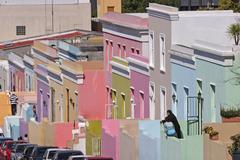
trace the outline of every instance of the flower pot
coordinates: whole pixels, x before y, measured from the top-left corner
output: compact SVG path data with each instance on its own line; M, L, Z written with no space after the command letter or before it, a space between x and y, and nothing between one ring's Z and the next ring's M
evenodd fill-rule
M222 122L225 123L229 123L240 122L240 117L236 117L226 118L222 117Z
M209 137L212 141L213 140L219 140L219 134L211 136L209 134Z
M240 158L240 151L236 151L234 152L233 152L232 156L232 160L239 160Z

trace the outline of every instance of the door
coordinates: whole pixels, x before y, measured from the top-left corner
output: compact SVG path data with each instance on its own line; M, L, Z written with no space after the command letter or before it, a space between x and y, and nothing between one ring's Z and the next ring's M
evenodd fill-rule
M117 119L118 114L117 111L118 113L117 108L117 99L116 95L117 97L116 92L115 90L112 90L112 104L113 108L111 109L113 109L112 114L113 112L113 118L116 119Z
M122 100L122 118L126 118L126 111L125 98L125 94L123 93L121 94Z
M184 92L183 90L184 94L184 119L187 120L187 116L188 104L188 103L189 89L186 87L184 87Z
M40 114L39 121L42 121L43 115L43 93L41 88L40 91L40 106L41 108L40 109L41 113Z
M144 93L142 92L140 92L140 119L144 119L145 118L144 115Z
M211 122L216 122L216 88L214 84L212 84L210 85L211 93Z
M153 83L150 83L149 89L150 93L149 97L150 107L150 119L153 120L155 119L155 87Z
M66 117L67 121L68 123L69 121L69 108L70 110L69 106L70 108L69 103L69 99L70 101L69 96L69 89L66 89L66 108L67 106L66 110L66 114L67 118Z
M173 83L172 84L172 111L177 118L177 85Z
M164 88L160 88L160 110L161 114L159 115L161 115L160 119L163 120L165 118L166 114L166 92Z
M134 119L135 119L135 103L134 94L134 90L135 89L131 88L131 118Z
M53 123L55 120L55 91L52 87L51 90L51 119Z

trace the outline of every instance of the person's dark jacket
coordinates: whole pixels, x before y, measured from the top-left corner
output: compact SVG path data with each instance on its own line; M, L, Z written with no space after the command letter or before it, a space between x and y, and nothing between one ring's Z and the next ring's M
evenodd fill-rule
M174 126L177 136L177 138L182 138L182 135L180 126L177 119L173 113L169 114L166 118L165 116L165 120L162 121L163 123L168 122L172 122Z

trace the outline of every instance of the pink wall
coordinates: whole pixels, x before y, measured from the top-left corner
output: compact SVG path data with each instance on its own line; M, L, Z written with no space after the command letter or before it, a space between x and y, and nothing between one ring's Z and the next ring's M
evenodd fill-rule
M119 141L120 129L120 125L119 121L115 120L103 120L102 123L102 156L111 157L113 157L114 160L119 160L119 152L120 154L119 147Z
M55 131L54 135L55 133L54 139L55 137L55 145L59 147L66 147L67 141L72 139L72 133L73 127L73 123L56 123L55 126Z
M78 101L79 111L79 115L81 115L88 119L93 120L98 120L105 119L106 109L105 110L106 98L106 92L104 75L104 71L102 70L87 70L83 72L85 77L83 85L79 85L79 92Z
M135 109L135 118L140 118L140 92L141 90L144 94L144 118L149 118L149 76L145 75L135 71L131 71L131 85L134 89L134 103L136 104Z

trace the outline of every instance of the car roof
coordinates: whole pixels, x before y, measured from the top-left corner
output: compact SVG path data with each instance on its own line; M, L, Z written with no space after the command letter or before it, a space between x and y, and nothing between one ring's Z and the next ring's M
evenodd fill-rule
M83 152L80 150L63 150L56 153L64 153L77 152Z
M68 149L56 148L50 148L46 150L49 152L52 151L63 151Z
M73 158L71 159L76 158L89 158L100 159L104 158L105 159L113 159L110 157L106 157L98 156L94 156L80 155L73 155L75 156L70 156L69 159Z

